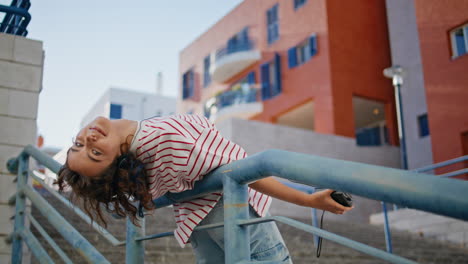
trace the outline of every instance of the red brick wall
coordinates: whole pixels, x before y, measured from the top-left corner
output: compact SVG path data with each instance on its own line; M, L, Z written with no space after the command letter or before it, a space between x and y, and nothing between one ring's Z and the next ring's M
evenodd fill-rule
M462 0L415 0L416 14L420 42L428 111L429 126L433 149L434 163L454 158L463 155L462 133L468 131L468 72L468 54L452 59L450 39L450 31L456 27L468 22L468 1Z
M383 69L391 66L390 52L386 16L385 1L366 0L356 1L346 1L333 0L327 1L328 11L331 75L332 75L334 120L334 133L350 137L354 136L354 117L352 101L353 95L379 101L386 104L386 119L392 142L396 143L397 138L396 115L395 117L393 88L390 80L384 77L382 73Z

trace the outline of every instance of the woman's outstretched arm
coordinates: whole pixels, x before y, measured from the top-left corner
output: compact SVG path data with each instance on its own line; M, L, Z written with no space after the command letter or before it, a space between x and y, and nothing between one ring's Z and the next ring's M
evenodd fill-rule
M285 185L277 180L273 176L256 181L248 186L265 194L284 201L298 205L315 208L328 211L337 214L342 214L352 209L354 207L346 207L334 201L330 195L333 191L333 190L328 189L316 192L312 194L308 194Z

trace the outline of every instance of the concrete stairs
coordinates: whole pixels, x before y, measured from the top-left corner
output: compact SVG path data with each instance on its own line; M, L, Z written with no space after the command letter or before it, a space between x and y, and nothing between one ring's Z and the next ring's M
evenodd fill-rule
M299 230L279 223L279 227L293 258L294 263L306 264L313 263L323 263L329 264L333 263L350 264L369 264L388 263L388 262L372 257L327 240L323 240L322 249L320 258L316 258L316 250L313 244L313 239L311 234L305 234ZM468 263L468 248L461 248L449 243L440 242L436 240L420 237L407 232L397 231L392 231L393 251L396 254L420 263ZM383 227L379 226L372 226L368 224L348 223L327 220L327 212L324 218L324 229L362 243L384 250L386 249ZM308 219L305 223L311 223Z
M278 224L290 251L294 263L321 263L325 264L334 263L359 263L370 264L386 262L326 240L323 241L321 257L317 259L312 235L282 224ZM392 234L394 253L421 263L468 263L468 249L457 247L453 244L446 243L420 237L406 232L394 231ZM145 263L177 264L186 263L196 263L189 245L182 250L173 237L159 239L147 241L145 245ZM78 230L112 263L125 263L125 247L114 247L59 202L45 193L45 198L64 215L67 220ZM345 223L328 219L325 213L324 228L332 232L381 249L385 249L383 228L367 224ZM151 234L173 230L174 226L173 215L171 208L159 209L152 215L146 217L146 233ZM33 209L32 214L43 226L68 255L74 263L85 263L84 259L71 249L63 238L53 229L39 212ZM125 240L125 220L109 219L108 230L120 240ZM35 230L35 234L49 253L57 263L62 263L58 256L39 235ZM309 224L311 220L299 220ZM37 263L33 256L32 263Z

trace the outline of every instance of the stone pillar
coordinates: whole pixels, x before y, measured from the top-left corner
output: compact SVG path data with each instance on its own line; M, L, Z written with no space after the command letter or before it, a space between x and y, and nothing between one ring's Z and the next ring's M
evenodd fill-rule
M8 202L9 198L15 193L16 185L13 181L16 176L9 173L6 167L7 160L18 155L27 144L34 144L36 136L36 124L39 94L42 88L43 61L44 57L42 42L13 35L0 33L0 263L10 263L11 259L11 247L5 240L13 230L13 221L11 218L14 213L14 207L9 207ZM27 262L28 257L23 255L23 262ZM23 246L23 252L29 252L26 246Z

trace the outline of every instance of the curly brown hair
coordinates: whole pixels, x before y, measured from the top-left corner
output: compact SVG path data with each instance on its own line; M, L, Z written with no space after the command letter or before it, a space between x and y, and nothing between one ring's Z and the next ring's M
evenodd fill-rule
M70 169L67 162L62 166L58 173L58 178L53 182L59 186L59 191L63 192L66 185L70 186L72 190L71 200L75 201L81 199L84 210L93 221L97 218L107 228L107 223L102 208L104 208L110 213L123 217L128 216L133 223L139 226L137 215L143 217L143 208L149 210L154 208L151 195L149 191L146 173L143 163L136 158L132 153L128 152L116 158L110 166L98 177L86 177ZM139 205L136 205L138 201Z

